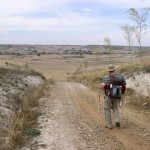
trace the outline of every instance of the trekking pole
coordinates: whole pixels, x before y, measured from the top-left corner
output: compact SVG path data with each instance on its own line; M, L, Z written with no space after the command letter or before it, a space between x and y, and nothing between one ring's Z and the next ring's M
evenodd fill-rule
M100 90L99 88L99 92L98 105L98 109L97 113L98 111L97 116L97 127L98 129L99 121L99 117L100 109L99 111L100 107Z
M121 98L119 102L119 107L122 108L123 102L123 97L121 95Z
M123 96L122 94L120 101L119 102L119 106L122 110L122 114L121 112L120 117L122 115L123 124L123 128L126 128L126 120L124 116L123 115L123 106L124 108L123 104L124 106Z

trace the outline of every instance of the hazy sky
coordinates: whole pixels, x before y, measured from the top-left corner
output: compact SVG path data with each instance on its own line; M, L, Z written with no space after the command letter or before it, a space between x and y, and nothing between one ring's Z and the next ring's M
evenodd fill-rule
M6 43L15 44L84 44L104 44L103 40L105 36L109 36L111 40L113 45L126 45L126 42L122 36L122 32L119 27L119 25L129 23L127 24L132 24L126 11L133 6L135 8L150 7L150 0L0 0L0 44ZM147 23L149 26L146 36L142 40L142 45L150 46L150 17ZM134 45L138 45L136 41L134 41Z

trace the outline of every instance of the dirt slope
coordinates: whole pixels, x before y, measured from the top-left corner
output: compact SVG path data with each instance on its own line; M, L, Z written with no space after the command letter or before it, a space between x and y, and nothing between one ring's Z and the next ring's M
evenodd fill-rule
M81 84L65 82L57 82L55 86L51 86L45 98L43 98L40 100L42 116L39 117L39 128L41 131L41 135L33 140L29 147L35 150L88 150L143 150L150 150L150 117L148 113L146 116L139 112L132 111L124 107L121 111L121 121L122 125L119 129L114 126L113 130L111 130L104 128L103 105L103 96L101 96L100 113L99 122L100 124L98 130L96 127L97 109L98 95L89 90L88 88Z

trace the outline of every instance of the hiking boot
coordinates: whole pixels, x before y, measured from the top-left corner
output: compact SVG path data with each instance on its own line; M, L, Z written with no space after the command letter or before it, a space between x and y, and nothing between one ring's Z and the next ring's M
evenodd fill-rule
M120 122L116 122L116 126L117 128L120 127Z

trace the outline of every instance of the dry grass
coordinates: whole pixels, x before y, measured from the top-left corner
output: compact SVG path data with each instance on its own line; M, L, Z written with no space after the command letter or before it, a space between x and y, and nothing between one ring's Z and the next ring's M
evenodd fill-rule
M85 74L86 73L81 74L77 74L73 75L68 78L68 81L73 81L84 84L85 85L93 88L94 89L98 87L99 83L100 83L104 80L103 79L107 74L107 70L103 70L105 71L100 71L102 72L99 71L87 73Z
M10 68L12 69L8 68L6 68L0 67L0 77L7 75L19 74L28 75L32 75L36 76L36 75L41 77L42 79L46 80L45 76L43 74L36 71L32 69L33 70L29 69L25 70L15 69Z
M8 128L5 128L6 133L6 137L8 137L8 139L7 144L3 144L3 148L8 150L15 149L19 148L23 143L25 143L29 137L28 137L24 134L27 129L28 131L28 128L32 128L35 127L37 120L37 112L38 110L36 109L34 109L38 107L38 99L42 97L44 93L44 89L45 85L44 85L37 89L28 90L30 91L26 94L26 95L22 97L22 103L17 104L19 109L13 114L10 116L9 120L10 120Z
M137 109L141 110L150 111L150 98L148 97L146 97L142 95L135 93L135 91L133 89L129 88L127 88L125 100L126 101L128 106L131 106Z
M9 128L5 128L6 137L8 137L8 139L7 143L3 143L1 137L2 149L5 149L10 150L19 148L24 143L28 140L31 135L29 136L26 134L25 134L28 129L30 128L35 130L36 125L37 121L38 114L38 109L37 109L39 104L38 101L44 94L45 87L48 85L44 85L37 89L30 89L22 98L22 103L17 104L19 109L14 114L10 116L10 123L8 127Z
M23 57L11 56L4 56L0 55L0 66L3 67L7 68L10 66L5 64L6 61L9 62L11 61L12 64L16 64L17 61L19 63L16 65L24 66L28 66L23 68L25 69L23 70L29 70L29 71L33 69L42 74L43 74L46 79L51 79L51 78L58 81L58 80L61 81L63 80L64 81L68 75L67 73L70 73L75 71L76 67L76 65L82 61L84 59L82 58L73 58L67 59L59 55L43 55L39 56L29 55ZM22 65L23 64L25 65Z
M123 73L124 74L128 77L132 76L134 73L138 73L142 72L146 73L150 73L150 62L146 62L148 63L140 64L136 63L123 65L117 68L117 69L119 73Z
M6 66L5 62L7 61L7 62L12 64L16 64L17 62L17 66L22 66L22 68L27 69L33 69L39 72L40 72L48 79L52 78L58 81L65 81L68 76L69 75L76 71L79 66L83 64L84 61L85 63L85 59L86 57L87 62L87 66L86 70L89 71L96 69L102 69L106 68L109 63L109 55L103 54L99 55L101 56L91 55L86 55L85 54L85 58L77 58L72 57L68 58L64 58L63 56L59 55L43 55L39 56L33 55L19 56L6 56L0 55L0 66L6 67L9 67L9 64ZM130 58L125 56L127 55L125 54L114 54L113 57L113 63L117 64L118 65L123 64L129 62ZM83 67L81 71L85 71Z
M69 77L68 80L69 81L73 81L85 84L85 85L94 88L92 89L97 89L98 85L103 82L103 78L108 74L108 71L106 69L102 71L94 71L90 73L75 74ZM133 89L129 88L128 88L126 92L126 98L125 98L129 103L129 105L131 105L140 109L146 110L150 110L150 98L140 95L135 94L135 91ZM150 62L145 62L145 63L141 65L142 64L133 63L135 64L128 64L120 66L116 68L117 72L118 72L125 75L127 77L132 77L135 72L136 74L141 72L150 73Z
M51 82L47 81L42 85L37 88L29 88L28 91L21 96L23 94L15 94L13 98L15 100L13 105L15 113L14 111L13 115L12 113L8 119L9 120L9 124L7 127L2 125L0 127L0 150L9 150L20 149L18 148L24 144L31 136L35 136L40 133L39 132L36 128L37 118L40 113L38 109L39 104L38 100L45 94L45 91L48 86L49 83L54 84L54 81L52 80L49 81ZM35 71L24 71L12 69L1 68L0 71L0 77L6 77L10 75L11 76L16 74L31 75L36 75L41 76L44 80L45 78L42 74ZM30 131L29 133L29 129L31 129Z

